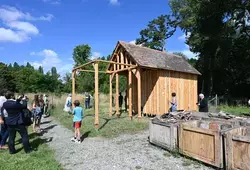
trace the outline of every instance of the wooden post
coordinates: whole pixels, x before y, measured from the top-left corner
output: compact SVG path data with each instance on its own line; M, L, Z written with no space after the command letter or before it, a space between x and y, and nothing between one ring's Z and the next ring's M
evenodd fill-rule
M139 67L138 69L138 119L142 118L141 117L141 71Z
M97 130L99 126L99 89L98 82L99 84L98 79L98 63L97 61L94 65L95 69L95 126Z
M129 119L132 120L132 72L133 71L129 70L128 83L128 97L129 97L128 101L129 115Z
M120 53L121 57L121 61L119 61L123 64L124 64L124 56L122 50ZM121 69L124 69L124 65L122 65L121 64Z
M120 114L119 105L119 75L120 74L116 73L116 114L118 118Z
M75 77L76 71L74 71L76 70L72 71L72 104L74 102L75 98ZM73 107L73 106L72 105L72 107Z
M112 114L112 100L113 102L112 97L112 74L110 74L110 108L109 115L111 118Z

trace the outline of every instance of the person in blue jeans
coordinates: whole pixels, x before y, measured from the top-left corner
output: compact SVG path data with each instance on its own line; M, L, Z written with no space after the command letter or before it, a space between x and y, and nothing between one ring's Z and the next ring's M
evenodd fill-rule
M0 149L8 149L8 146L6 144L7 138L8 140L9 134L7 129L7 125L5 123L1 125L1 138L0 145Z
M7 147L6 142L8 138L9 134L8 132L6 123L5 123L3 111L2 109L3 103L7 101L6 97L4 95L5 92L4 91L0 91L0 122L1 126L0 137L0 149L8 149L8 145Z
M174 91L172 94L172 99L170 103L171 103L171 106L170 111L173 112L177 111L177 103L176 94Z

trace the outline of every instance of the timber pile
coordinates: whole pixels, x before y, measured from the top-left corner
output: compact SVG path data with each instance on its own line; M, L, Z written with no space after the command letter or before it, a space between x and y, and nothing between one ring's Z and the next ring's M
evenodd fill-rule
M194 117L193 117L191 112L171 112L166 114L165 114L160 117L160 121L161 120L168 123L174 123L186 121L190 120L194 120Z

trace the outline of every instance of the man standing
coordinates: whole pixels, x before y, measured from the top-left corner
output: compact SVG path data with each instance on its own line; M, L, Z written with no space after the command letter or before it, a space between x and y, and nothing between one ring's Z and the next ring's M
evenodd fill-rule
M89 109L90 105L90 96L88 92L85 92L85 109Z
M8 144L9 146L9 150L10 154L14 154L16 153L15 146L15 142L16 132L18 132L20 134L25 152L27 153L31 152L29 145L29 141L28 134L27 130L24 124L21 116L23 109L27 109L27 105L26 107L19 102L14 100L14 93L10 92L8 92L6 93L6 97L7 101L3 104L2 110L4 110L5 114L5 121L8 127L9 136L9 140Z
M199 112L208 112L208 103L203 94L201 94L199 95L200 99L200 102L198 104L199 108Z
M7 139L9 135L8 133L7 126L4 120L4 116L2 110L1 112L3 104L3 103L7 101L7 100L4 95L4 92L2 91L0 91L0 122L1 126L0 141L0 149L8 149L8 146L6 144Z
M120 91L119 96L119 108L122 109L123 99L122 93Z

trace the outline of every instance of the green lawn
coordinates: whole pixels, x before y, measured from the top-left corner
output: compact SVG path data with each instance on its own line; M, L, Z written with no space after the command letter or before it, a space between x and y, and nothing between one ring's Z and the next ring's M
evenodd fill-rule
M58 170L62 169L59 163L56 162L54 158L54 152L50 149L49 148L46 143L48 141L39 138L39 136L32 134L28 135L30 136L30 145L37 150L29 154L25 154L22 145L19 140L20 138L19 133L16 138L16 147L17 151L19 151L17 154L11 155L8 152L8 150L0 150L0 169L3 170L33 170L31 169L40 170Z
M224 106L220 106L220 110L230 113L237 116L250 116L250 108L246 107L238 106L239 107Z
M123 112L120 118L118 119L117 119L115 114L111 117L108 116L108 104L100 104L99 119L100 124L99 126L99 130L97 131L94 126L94 109L91 109L85 110L83 124L81 129L81 133L86 135L85 136L93 137L100 136L108 138L111 138L119 136L120 134L127 133L132 133L143 130L147 128L148 128L148 119L146 118L142 118L138 123L137 119L130 121L128 118L128 113ZM71 129L73 132L72 122L73 116L68 114L68 113L63 112L63 106L59 107L58 107L52 112L52 116L55 118L63 125L67 128Z

